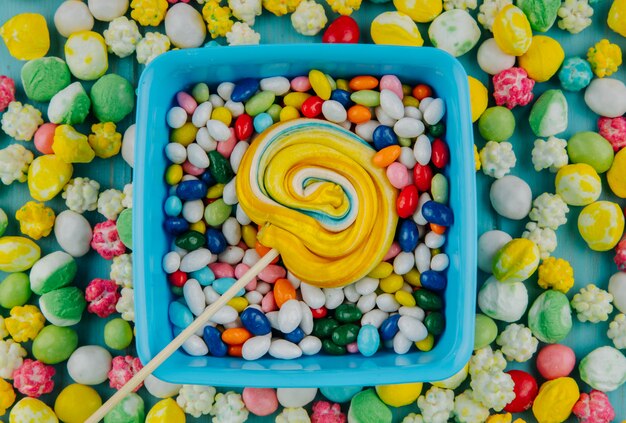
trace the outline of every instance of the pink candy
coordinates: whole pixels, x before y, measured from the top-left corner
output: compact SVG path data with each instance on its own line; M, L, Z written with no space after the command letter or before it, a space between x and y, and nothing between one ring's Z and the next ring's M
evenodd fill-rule
M13 79L4 75L0 75L0 112L4 111L8 106L11 102L15 101L15 85Z
M182 166L185 173L195 176L199 176L203 174L205 170L197 167L193 165L188 161L185 161Z
M598 121L599 134L610 142L615 152L626 146L626 117L618 117L614 118L600 117Z
M220 142L217 143L217 151L223 156L227 159L229 159L235 146L238 141L235 135L234 128L229 128L231 135L226 141Z
M112 365L111 369L108 373L109 383L110 387L118 390L128 382L136 373L142 369L142 365L139 358L130 356L118 356L112 359ZM132 391L135 392L139 390L143 385L143 381Z
M107 317L116 311L116 305L121 295L119 293L117 289L118 287L115 281L103 279L95 279L90 282L85 291L85 299L89 302L88 311L97 315L102 318Z
M311 89L311 85L307 76L300 76L293 79L292 79L291 83L291 87L293 91L301 92L305 92Z
M357 343L355 342L347 345L346 348L349 353L357 353L359 352Z
M383 259L383 261L387 261L392 259L396 257L401 251L401 248L398 243L394 241Z
M269 264L264 270L259 273L258 278L263 281L269 283L274 283L278 279L286 277L286 270L282 266Z
M511 110L518 105L523 106L528 105L533 98L532 90L536 82L529 78L527 73L523 68L512 67L497 74L493 77L494 91L493 95L498 106L504 105Z
M107 221L96 224L93 230L93 237L91 243L91 247L99 253L105 260L110 260L114 257L125 253L126 249L120 238L114 221L108 220Z
M568 376L574 368L576 363L576 359L574 351L570 347L559 344L550 344L541 349L536 358L536 365L539 372L545 379L550 380Z
M239 263L235 268L235 277L238 279L242 277L249 269L249 266L243 263ZM245 287L246 291L252 291L256 289L257 285L257 280L255 276Z
M394 75L384 75L380 80L379 85L381 92L384 88L393 92L402 100L404 95L402 88L402 84L400 80Z
M182 108L191 116L197 107L197 103L193 97L189 94L181 91L177 94L176 98L179 105Z
M313 404L312 410L311 421L313 423L346 423L346 416L341 411L340 405L336 403L331 404L330 402L326 401L318 401Z
M278 408L278 403L276 391L271 388L244 388L242 395L242 399L247 409L252 413L258 416L266 416L275 412Z
M270 291L264 296L261 302L261 308L263 312L267 313L269 312L278 310L278 308L274 298L273 291Z
M618 244L616 248L616 253L614 259L619 271L626 271L626 234Z
M208 267L209 267L214 274L217 279L222 278L230 278L235 277L235 271L233 267L227 263L222 263L216 262L214 263L210 263Z
M398 162L394 162L387 167L386 172L387 177L392 186L398 189L401 189L408 185L410 180L408 168L403 164Z
M589 394L585 393L581 394L579 399L572 409L572 413L577 417L580 423L610 423L615 417L615 413L606 394L596 390L592 390Z
M13 372L13 385L21 393L30 397L37 398L42 395L52 392L55 383L52 379L56 372L54 367L46 365L37 360L25 359L20 367Z
M37 129L34 135L34 144L36 149L43 154L54 154L52 147L55 132L57 125L53 123L45 123Z

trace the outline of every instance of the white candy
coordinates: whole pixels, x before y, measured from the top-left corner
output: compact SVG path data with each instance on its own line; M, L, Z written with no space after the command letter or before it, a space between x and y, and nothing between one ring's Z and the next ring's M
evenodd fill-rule
M326 100L322 105L322 113L325 118L329 121L336 123L340 123L344 122L347 118L347 113L345 109L342 104L337 101L333 100Z
M434 233L436 232L430 232L425 236L424 243L431 249L437 249L443 246L444 243L446 238L445 235Z
M421 121L423 117L422 113L417 107L413 106L405 106L404 111L405 118L406 117L416 119L420 121Z
M276 393L279 403L284 407L296 408L306 406L314 400L317 393L317 388L278 388Z
M285 334L290 333L297 328L300 324L302 320L302 310L299 301L292 299L285 302L281 307L278 313L278 322L280 330Z
M418 136L414 145L413 150L414 157L417 162L423 166L429 165L431 159L432 151L432 146L430 141L427 136L422 134Z
M193 7L185 3L179 2L169 7L164 20L165 31L174 46L181 48L192 48L199 47L203 44L206 37L206 27L202 15Z
M165 148L165 154L168 159L173 163L178 164L183 164L187 157L187 151L183 145L178 143L168 143Z
M401 99L392 91L387 89L383 89L380 93L380 106L385 113L393 119L397 120L401 119L404 115L404 106Z
M90 249L90 244L92 236L92 230L88 221L80 214L70 210L65 210L59 214L56 218L54 226L54 231L56 239L63 250L74 257L80 257L86 254Z
M191 201L187 201L183 204L182 213L183 216L188 222L193 223L199 222L202 218L204 213L204 205L202 200L195 200Z
M123 136L121 151L121 155L125 162L132 168L134 165L134 146L136 130L136 125L132 123L132 125L128 127Z
M305 283L301 283L300 288L303 301L312 309L317 309L325 305L326 299L324 293L321 288L311 285Z
M428 223L424 217L423 218L422 209L423 204L432 199L430 195L426 192L425 192L420 195L420 196L418 200L418 205L416 211L413 215L413 219L416 224L422 226L426 225Z
M203 291L207 305L208 305L212 304L218 300L220 296L221 295L216 292L212 286L207 286L203 288Z
M344 292L344 295L347 300L352 303L356 303L358 300L360 296L356 290L356 289L353 284L349 284L351 285L348 285L343 288Z
M193 279L188 279L183 288L183 295L186 303L189 309L195 316L199 316L203 312L206 305L205 298L203 293L202 288L197 280Z
M245 112L245 107L243 103L241 102L235 102L231 100L227 100L229 101L226 101L224 107L228 109L231 113L232 117L236 118L237 117L241 115Z
M240 204L237 204L236 213L236 217L238 222L242 225L247 225L251 223L251 219L249 218L243 209L242 209Z
M278 316L279 318L279 312L277 311L272 311L274 312L265 313L267 318L270 323L272 329L276 330L280 330Z
M419 108L420 112L423 114L434 99L435 98L430 97L426 97L420 101Z
M302 318L299 327L301 328L305 335L310 335L313 330L314 322L312 312L306 303L302 302L299 302L302 313Z
M510 283L502 283L492 276L485 283L481 288L478 294L478 306L483 313L493 319L500 320L507 322L515 322L522 318L527 309L528 301L528 295L526 287L522 282Z
M377 279L366 276L355 283L355 288L357 292L361 295L367 295L375 291L379 284L379 280Z
M295 344L290 342L283 339L276 339L271 342L269 350L269 354L273 357L278 359L282 359L286 360L299 358L302 354L302 350Z
M225 105L224 100L217 94L210 94L209 99L210 103L212 104L213 108L222 107Z
M260 89L263 91L269 91L273 92L277 96L281 96L289 92L290 88L290 83L288 79L284 77L280 76L275 76L277 77L272 77L261 79L260 84Z
M190 252L182 258L180 268L181 271L187 273L196 271L202 268L207 266L212 261L211 253L208 249L204 248L200 248Z
M88 6L91 13L97 20L108 22L114 20L114 19L124 15L128 9L129 4L129 0L88 0Z
M238 313L232 306L226 305L221 308L214 314L210 320L215 323L224 325L230 323L234 322L238 317ZM207 288L210 287L205 287L204 291L206 296Z
M608 285L608 292L613 295L613 303L618 310L623 313L626 313L626 272L617 272L610 277Z
M230 138L231 134L229 127L221 121L213 119L210 119L207 123L206 127L210 136L215 140L219 142L227 141Z
M226 204L230 205L234 205L238 203L238 200L236 192L236 176L224 186L223 193L223 199Z
M208 121L210 119L213 107L209 100L198 105L194 111L192 118L192 123L195 127L200 128L204 127Z
M416 306L411 307L403 306L398 310L398 313L402 316L409 316L414 318L420 321L423 321L425 317L425 311L420 308Z
M423 118L426 124L430 125L434 125L440 122L443 117L445 113L445 104L442 99L436 98L431 102L423 113Z
M192 165L201 169L205 169L209 167L210 162L207 154L204 150L198 143L192 143L187 146L187 154L189 161Z
M295 289L299 289L299 288L301 284L302 283L300 279L297 278L294 274L289 271L287 271L287 278Z
M388 293L384 293L379 295L376 299L376 303L378 308L382 311L390 313L391 312L395 312L399 309L400 305L392 294Z
M352 123L348 120L347 119L342 122L338 123L340 126L347 130L350 130Z
M263 296L257 291L248 291L244 296L247 300L250 305L254 305L261 304L261 303Z
M491 75L496 75L502 71L510 68L515 65L515 56L509 55L502 51L497 44L494 38L491 38L484 41L479 48L477 52L477 59L479 67L485 72Z
M394 119L387 114L382 108L383 107L379 106L375 108L375 114L377 119L379 123L386 126L392 127L396 124L396 119Z
M243 249L237 246L229 245L222 253L218 255L218 261L232 265L235 265L241 262L245 253Z
M249 146L248 142L243 141L239 141L235 146L231 154L230 159L230 163L232 168L235 173L237 172L242 159Z
M226 101L230 100L235 84L231 82L221 82L217 87L217 94L224 100L222 101Z
M414 156L413 151L410 147L401 147L401 153L399 158L398 161L404 165L410 170L414 168L417 162ZM409 172L410 176L412 176L411 172L410 174Z
M370 121L356 125L355 129L355 133L363 139L368 142L373 142L373 131L381 124L375 120L370 120Z
M229 217L222 225L222 232L225 238L229 245L237 245L241 240L241 227L237 220L233 217ZM245 252L242 251L242 259Z
M54 23L57 30L63 37L69 37L71 34L82 31L89 31L93 28L94 20L92 15L87 5L83 2L79 0L68 0L60 4L55 13L54 18Z
M495 211L502 216L514 220L523 220L528 214L532 207L532 192L529 185L521 178L511 175L505 175L505 176L493 182L490 189L490 197L491 203Z
M176 384L172 384L161 380L152 375L148 375L144 381L144 385L147 391L154 397L163 399L171 397L177 395L183 385Z
M261 336L256 336L249 339L243 344L242 351L242 357L246 360L256 360L262 357L269 351L271 343L271 334Z
M431 260L430 266L432 270L440 272L444 271L449 265L449 258L447 254L443 253L438 253L440 254L435 255Z
M601 116L612 118L619 117L626 114L626 85L620 80L609 78L594 78L586 89L584 96L585 104L595 113Z
M337 309L336 308L343 303L344 297L343 290L340 288L324 288L323 291L326 299L325 306L329 310Z
M495 254L507 243L512 240L512 237L506 232L498 230L492 230L486 232L479 237L477 247L477 263L480 270L490 274L492 273L492 265Z
M112 358L110 353L102 347L95 345L81 346L73 352L67 362L67 368L69 376L77 383L87 385L97 385L107 380L111 365Z
M209 351L207 346L203 339L197 335L193 334L185 341L182 345L183 350L188 354L192 356L202 356L207 355Z
M169 274L176 272L180 266L181 258L178 253L174 251L170 251L170 252L166 254L163 258L162 263L162 267L165 272Z
M255 264L260 260L260 257L256 251L257 250L251 249L249 249L245 251L244 257L242 260L242 262L250 267L251 267ZM257 290L261 290L260 289L257 284ZM264 294L267 292L261 292Z
M217 149L217 142L209 134L208 130L206 126L199 129L196 135L196 143L206 152L213 151Z
M396 354L406 354L410 349L413 343L402 333L398 332L393 339L393 349Z
M423 134L425 128L424 124L420 121L416 119L409 117L402 117L394 124L393 129L397 136L405 138L413 138Z
M400 275L404 275L408 273L415 265L415 261L414 254L409 252L400 252L394 259L393 263L394 273Z
M320 339L316 337L312 336L307 336L302 339L298 345L301 350L303 355L314 355L320 352L322 347L322 343Z
M360 297L357 303L357 308L363 313L367 313L372 310L373 310L376 305L376 298L377 296L375 292L373 292L366 295Z
M378 329L387 318L388 318L389 314L379 309L374 309L362 315L361 322L361 326L364 326L368 324L373 326Z
M169 127L174 129L181 128L187 121L188 116L185 110L182 107L176 106L170 109L167 114L167 122Z
M417 247L414 252L416 266L417 270L421 273L430 270L431 258L431 253L430 248L423 243L420 243Z
M402 315L398 321L398 326L401 333L409 340L413 342L418 342L426 338L428 334L427 330L423 323L419 320L413 317L406 315Z

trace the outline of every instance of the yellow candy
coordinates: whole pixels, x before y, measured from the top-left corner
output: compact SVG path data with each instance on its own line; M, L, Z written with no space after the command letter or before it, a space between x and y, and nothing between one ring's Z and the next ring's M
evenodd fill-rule
M28 185L30 194L35 200L42 201L47 201L55 197L63 188L68 182L72 176L73 168L71 164L65 162L55 155L45 155L36 158L32 163L28 171Z
M241 227L242 234L242 238L244 242L248 248L254 248L256 241L257 233L257 229L252 225L246 225Z
M49 235L54 225L55 218L55 214L53 210L42 203L38 203L33 201L29 201L21 208L17 211L15 217L20 223L20 231L24 234L36 240Z
M221 197L222 197L225 184L216 184L214 185L208 189L206 197L208 199L217 199Z
M561 292L566 293L574 286L574 276L573 269L568 261L560 258L548 257L543 261L538 270L538 285L544 289L554 289Z
M181 180L183 176L183 170L181 165L175 164L171 164L167 169L165 175L165 179L166 183L170 185L174 185L178 184Z
M330 99L332 88L328 79L324 73L318 70L311 70L308 75L311 86L317 96L324 100Z
M392 45L421 46L425 43L416 25L410 17L404 13L398 12L383 12L373 20L370 27L370 31L372 39L375 44Z
M394 293L402 288L403 282L404 282L402 276L393 273L388 276L381 279L380 284L380 288L383 292L390 293Z
M345 90L346 91L350 91L349 87L349 83L347 80L343 79L337 79L336 81L337 89Z
M478 151L477 147L474 143L474 156L475 166L475 170L478 171L480 170L482 165Z
M333 12L337 13L341 15L351 15L352 12L359 9L361 5L362 0L326 0Z
M601 78L611 75L617 71L622 62L622 55L620 45L610 43L608 39L603 39L588 50L587 59L594 73Z
M10 314L11 317L6 318L5 321L6 328L13 339L15 341L20 343L32 340L39 334L45 323L45 319L37 307L32 305L25 305L23 306L16 306L11 309Z
M64 48L67 64L71 72L76 78L84 80L95 80L105 74L108 68L108 60L107 49L104 38L98 32L88 31L82 31L72 34L67 40Z
M46 21L42 15L31 13L25 13L16 15L7 21L0 29L0 35L3 39L11 56L19 60L30 60L42 57L46 55L50 47L50 38Z
M532 32L529 21L521 9L511 4L509 4L502 9L495 17L493 25L493 32L496 43L504 53L516 56L522 56L529 48L532 41Z
M51 408L41 401L34 398L26 397L16 403L9 416L9 423L58 423L57 417Z
M561 423L568 419L571 413L572 408L577 401L580 394L579 389L574 379L567 377L563 377L548 381L542 384L532 406L532 410L535 417L539 423Z
M171 398L166 398L156 403L149 412L146 417L145 423L185 423L186 419L185 414L178 404Z
M419 106L419 100L418 100L414 97L410 95L405 95L402 100L404 106L420 107Z
M607 21L609 28L626 38L626 0L613 0L613 2L609 12Z
M443 12L443 4L442 0L394 0L393 3L398 11L407 15L415 22L425 23L430 22Z
M471 76L468 76L470 98L472 118L472 122L476 122L480 117L486 109L488 105L488 91L482 82Z
M606 175L609 186L613 193L620 198L626 198L626 148L622 148L614 157L614 160L609 170Z
M300 111L302 105L304 101L308 99L311 95L307 93L299 92L291 92L284 97L283 101L285 106L290 106L294 107Z
M433 335L429 333L426 338L422 340L415 343L416 346L418 350L425 352L429 351L433 348L434 344L434 337Z
M292 106L286 106L281 109L279 116L281 122L283 122L299 118L300 116L298 109Z
M193 222L190 226L190 230L196 231L203 234L206 232L206 225L204 221L202 220L199 221L194 223Z
M237 312L241 313L248 305L248 300L244 297L236 297L232 299L227 303L227 304L234 308Z
M393 269L393 265L391 263L385 262L381 262L369 272L368 276L376 279L380 279L388 277L392 273Z
M565 54L563 49L559 42L550 37L543 35L538 35L533 37L530 47L524 54L520 56L518 60L519 66L523 68L527 72L529 77L537 82L544 82L549 80L559 69L564 59Z
M11 236L0 237L0 271L9 273L14 272L21 272L30 269L33 265L41 256L41 251L38 245L28 238Z
M397 302L403 306L410 307L416 306L416 302L414 298L411 294L407 292L402 290L397 290L394 295Z
M0 379L0 417L6 413L6 410L12 406L16 398L16 395L14 390L12 384L8 382L1 378Z
M211 115L211 119L218 120L222 122L227 126L231 126L230 125L232 121L232 114L229 109L226 109L228 108L221 106L223 107L217 107L213 110Z
M186 147L190 144L195 141L196 136L198 129L190 122L186 122L182 127L178 128L172 130L170 134L170 141L173 142L179 143Z
M460 371L448 378L440 381L431 382L432 385L440 388L451 389L455 389L459 386L464 382L468 375L469 367L469 363L467 363Z
M407 274L403 275L404 280L409 284L416 287L420 287L421 286L420 279L420 275L419 271L415 268L412 268Z
M290 13L294 12L301 0L263 0L262 4L265 9L277 16L281 16Z
M102 401L100 395L91 387L79 384L70 384L61 391L55 401L54 410L60 420L66 423L82 423L102 405Z
M132 9L131 17L143 26L158 26L164 19L168 6L167 0L132 0L130 5Z
M523 238L518 238L510 241L495 254L492 270L495 277L501 282L521 282L527 279L537 270L540 259L540 254L539 249L533 241Z
M119 153L121 147L122 135L116 131L116 125L112 122L93 124L91 128L93 134L89 135L88 140L89 144L94 151L96 156L103 158L109 158Z
M78 132L71 125L60 125L55 129L54 140L52 145L52 149L58 158L67 163L88 163L92 161L95 156L95 154L88 142L88 137Z
M594 168L587 164L583 163L565 165L558 172L556 176L555 183L556 191L568 205L579 206L587 205L597 200L601 193L602 187L600 178Z
M590 248L595 251L607 251L613 248L619 242L624 231L625 222L623 213L619 205L613 202L607 201L597 201L585 207L581 212L578 219L578 228L582 237Z
M487 420L486 419L486 423L511 423L512 421L512 415L509 413L506 413L502 414L497 414L489 416ZM519 418L512 422L515 423L526 423L523 419Z
M417 400L422 390L423 384L419 382L415 383L400 384L384 385L380 385L375 387L377 395L386 404L393 407L399 407L411 404Z

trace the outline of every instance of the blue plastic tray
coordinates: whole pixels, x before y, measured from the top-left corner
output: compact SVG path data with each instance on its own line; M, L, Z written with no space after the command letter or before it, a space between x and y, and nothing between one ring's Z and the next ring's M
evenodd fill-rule
M159 227L165 218L161 207L168 191L162 179L167 165L163 150L168 141L169 130L166 125L166 115L176 93L200 81L213 85L246 77L293 76L305 74L314 67L337 77L347 77L363 74L381 75L394 74L404 81L428 83L446 103L446 138L452 161L446 173L450 181L450 204L455 212L455 224L449 229L446 250L450 258L448 273L449 284L445 294L447 328L432 351L400 355L382 351L369 358L358 355L332 356L320 355L289 361L266 358L251 362L238 358L192 357L179 350L159 367L154 375L169 382L226 386L285 387L306 387L354 384L369 385L443 379L457 372L469 359L473 346L476 282L476 212L474 167L472 146L473 138L466 73L460 63L446 53L438 49L366 45L295 45L232 46L224 49L200 49L170 52L157 58L143 72L138 88L137 137L134 173L135 194L133 211L134 267L137 346L138 354L144 365L174 338L166 309L173 297L161 267L162 256L168 252L171 241Z

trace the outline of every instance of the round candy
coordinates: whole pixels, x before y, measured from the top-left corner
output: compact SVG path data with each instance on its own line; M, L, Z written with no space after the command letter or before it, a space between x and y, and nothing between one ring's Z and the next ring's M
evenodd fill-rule
M466 379L468 375L469 369L469 363L462 367L457 373L450 377L444 380L431 382L432 385L440 388L451 389L453 390L459 387Z
M354 19L349 16L342 15L338 17L328 26L323 35L322 42L327 43L358 43L360 33L358 25Z
M30 282L31 288L36 294L41 295L65 286L71 283L77 271L77 267L76 262L73 257L66 253L60 251L56 251L43 257L34 264L30 274Z
M551 28L556 20L558 11L561 5L561 0L517 0L516 4L524 13L528 18L531 28L536 31L545 32Z
M602 187L600 178L594 168L587 164L583 163L566 165L558 171L555 181L556 191L568 205L579 206L587 205L597 200L601 193Z
M571 311L568 298L562 292L553 290L548 290L539 295L529 310L528 319L528 325L534 336L544 343L553 343L558 342L566 337L571 330L572 324Z
M82 31L70 35L65 45L65 57L69 68L72 74L77 78L83 80L94 80L104 75L108 68L108 57L107 50L104 39L100 34L92 31Z
M396 9L400 12L408 15L414 22L425 23L433 21L436 17L440 15L443 9L443 4L442 0L393 0L393 3Z
M46 21L43 15L32 13L16 14L4 23L0 29L0 37L4 40L10 55L19 60L29 60L39 58L46 55L50 46L50 38Z
M129 0L88 0L88 6L90 11L97 20L108 22L124 15L128 9L129 4Z
M559 69L565 57L564 51L559 42L550 37L541 35L537 35L532 37L531 45L525 53L519 57L519 66L527 71L529 77L538 82L544 82L549 80Z
M0 306L8 310L9 310L17 306L22 306L27 303L31 295L30 283L27 275L23 273L13 273L6 276L6 277L0 284Z
M481 32L475 20L467 11L460 9L453 9L445 12L440 15L431 23L428 32L432 45L449 53L455 57L461 56L471 50L477 43L480 38Z
M20 272L30 269L39 258L41 253L40 247L28 238L10 236L0 237L0 271L5 272Z
M352 398L348 413L348 420L352 422L392 422L392 414L390 410L378 397L373 389L368 389L357 394Z
M120 350L127 348L131 344L133 337L133 331L129 324L126 320L119 318L115 318L108 322L107 323L104 328L104 340L106 345L110 348Z
M183 385L173 384L169 383L161 380L152 375L149 375L144 382L146 389L151 395L157 398L168 398L177 395Z
M496 41L501 50L505 53L515 56L521 56L529 49L532 42L532 32L529 21L523 11L514 5L510 4L500 10L500 12L495 17L492 30Z
M501 282L511 283L512 282L522 282L529 278L537 269L539 264L540 258L539 249L535 243L525 238L516 238L508 243L498 251L494 257L492 269L495 278Z
M595 349L581 360L578 367L581 379L594 389L605 392L610 392L619 388L626 380L626 357L618 350L610 346L604 346Z
M626 114L626 85L621 81L617 79L607 78L596 78L590 83L585 92L584 98L587 105L593 112L601 116L612 118L618 117Z
M66 387L60 392L55 401L54 410L58 418L65 423L82 423L102 405L102 401L98 393L92 388L84 385L76 384L71 384Z
M578 228L582 237L590 248L595 251L607 251L615 247L620 240L624 231L624 215L619 205L613 202L607 201L597 201L585 207L580 213L578 219Z
M416 401L422 391L423 384L420 381L415 383L383 385L379 385L375 387L376 393L381 400L386 404L393 407L399 407L411 404Z
M37 157L31 164L28 170L28 186L31 197L39 201L47 201L53 198L60 192L70 179L72 175L73 169L72 165L65 162L55 155L50 154Z
M134 90L132 84L126 79L116 74L108 74L99 79L93 86L90 93L92 104L92 109L96 117L102 122L111 122L116 123L120 121L130 113L134 106Z
M90 249L90 244L92 237L92 229L87 219L80 214L70 210L65 210L56 217L54 229L55 237L61 248L74 257L80 257L85 255Z
M487 108L480 118L478 125L479 131L483 138L488 141L496 141L498 142L505 141L513 135L515 128L515 118L510 110L501 106Z
M5 211L1 208L0 209L0 237L4 235L8 226L8 216L7 216Z
M570 347L559 344L554 344L543 347L539 352L536 359L536 365L539 372L545 379L550 380L568 376L573 370L576 364L576 357L574 352Z
M67 37L74 33L82 31L89 31L93 28L94 20L92 15L87 5L83 1L77 0L67 0L60 4L55 13L54 18L54 23L57 30L62 36Z
M613 162L606 175L609 186L612 192L617 196L621 198L626 198L626 178L623 176L626 175L626 148L623 148L615 154Z
M422 37L416 25L407 14L399 12L384 12L375 17L371 24L370 30L372 41L377 44L416 46L422 46L424 42Z
M29 99L36 101L43 102L49 101L60 91L70 85L71 79L70 71L65 61L57 57L44 57L29 61L22 67L21 74L21 78L24 90ZM85 5L81 2L72 0L71 2L79 3Z
M513 379L515 396L514 400L508 403L503 410L512 413L520 413L529 409L532 405L538 393L538 388L537 383L533 376L526 372L519 370L510 370L506 372Z
M70 357L67 363L67 369L70 376L75 382L87 385L97 385L108 379L108 373L111 368L111 354L105 349L96 345L89 346L83 346L75 350Z
M350 401L353 397L363 389L361 386L338 386L336 387L324 387L320 388L320 392L329 400L334 402L341 403Z
M478 266L481 271L491 274L492 270L493 259L497 252L513 238L508 233L498 230L491 230L482 234L478 241Z
M489 38L484 41L479 48L477 54L477 62L482 70L491 75L495 75L507 69L512 68L515 64L516 57L514 56L503 52L498 45L494 38Z
M485 315L481 314L476 314L475 326L474 351L485 347L491 344L496 338L498 334L498 329L496 323L489 317Z
M589 62L579 57L571 57L564 60L558 75L562 88L568 91L577 92L588 86L594 76Z
M145 419L144 402L142 398L137 393L130 393L105 415L103 422L106 423L143 423Z
M123 210L119 215L116 221L116 228L118 232L119 237L122 242L127 248L132 249L132 208L128 208Z
M573 407L580 395L579 389L574 379L567 377L563 377L545 382L541 386L539 392L533 404L532 409L533 414L539 422L563 422L567 420L571 413Z
M529 121L531 128L536 136L541 137L549 137L560 133L566 130L568 125L568 104L566 99L561 90L547 90L536 101L531 110L529 117Z
M278 408L278 402L276 392L276 390L271 388L244 388L242 395L242 399L248 410L255 415L260 416L266 416L275 412Z
M39 302L42 313L50 323L60 326L71 326L78 323L81 319L82 313L86 306L86 303L83 292L78 288L74 287L65 287L44 294L40 297Z
M483 313L493 319L508 322L514 322L519 320L526 311L528 303L528 294L525 286L522 282L512 283L502 283L493 277L490 277L481 288L478 295L478 306Z
M505 176L493 182L490 189L490 200L493 207L497 213L507 218L514 220L522 220L527 216L531 209L532 205L532 193L529 185L521 178L511 175L505 175Z
M614 297L613 303L618 310L623 313L626 313L626 272L617 272L610 277L608 287L608 291Z
M471 76L468 76L468 81L469 85L471 108L472 118L472 122L476 122L481 116L486 109L488 104L488 91L482 82Z
M53 410L43 402L34 398L26 397L17 402L13 407L9 415L9 423L58 423L59 421Z
M591 166L599 174L603 173L610 169L614 158L614 152L610 143L602 136L595 132L589 131L578 132L569 139L567 146L568 155L571 162L576 163L585 163Z
M170 7L165 17L165 31L174 46L181 48L188 48L199 47L203 44L206 37L206 27L201 14L193 7L185 3L178 3Z
M33 357L45 364L56 364L68 359L75 350L78 344L78 336L75 330L69 328L50 325L43 328L34 340L32 346Z
M607 23L610 29L626 38L626 21L624 18L624 13L626 13L626 0L614 0L608 14Z
M166 398L156 403L150 410L146 418L145 423L185 423L186 421L185 413L176 402L170 398Z

